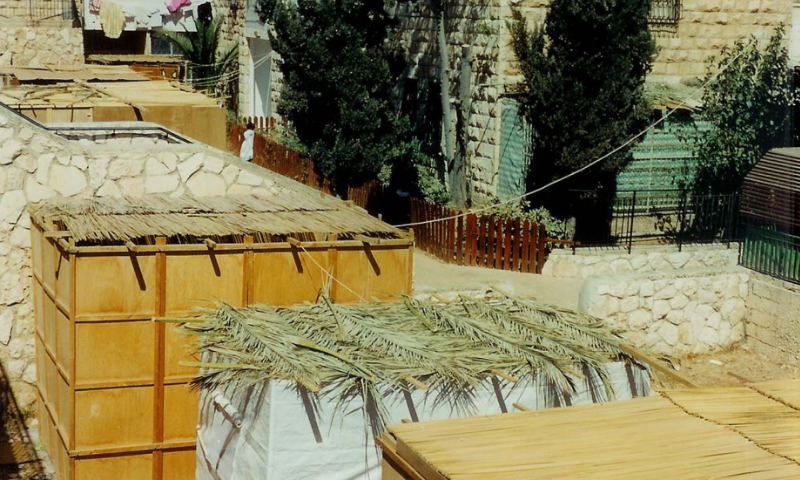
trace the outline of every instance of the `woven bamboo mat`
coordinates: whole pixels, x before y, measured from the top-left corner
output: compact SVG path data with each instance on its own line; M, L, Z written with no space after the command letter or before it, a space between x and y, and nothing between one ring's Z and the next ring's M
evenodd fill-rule
M665 392L660 396L598 405L584 406L437 422L403 424L389 428L389 445L396 445L396 454L416 470L417 478L440 480L609 479L800 479L800 412L745 387L725 389L691 389ZM789 391L800 386L800 380L791 385L771 385L774 391Z

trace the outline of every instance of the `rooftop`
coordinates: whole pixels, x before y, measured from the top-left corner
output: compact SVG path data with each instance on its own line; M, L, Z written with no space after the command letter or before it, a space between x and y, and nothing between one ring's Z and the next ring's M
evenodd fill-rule
M67 231L76 242L116 244L130 241L148 243L154 236L174 237L178 240L193 237L208 238L253 235L260 241L275 241L291 236L305 236L317 234L338 234L344 237L363 235L385 238L398 238L403 234L399 230L344 202L332 198L311 195L306 191L298 189L267 197L247 196L209 197L197 198L190 196L174 198L167 195L151 195L141 198L126 197L120 198L69 199L52 198L28 207L32 218L41 224L51 221L62 231Z

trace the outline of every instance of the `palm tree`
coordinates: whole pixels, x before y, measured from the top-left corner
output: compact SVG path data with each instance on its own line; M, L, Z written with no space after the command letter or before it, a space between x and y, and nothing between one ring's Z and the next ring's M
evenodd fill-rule
M226 50L219 51L222 27L225 19L221 17L215 17L208 21L200 20L195 20L196 32L180 32L162 31L158 32L158 36L171 43L177 48L190 63L189 70L190 80L195 87L204 90L208 93L214 92L219 95L226 95L231 93L231 87L235 88L235 78L238 74L238 46L234 45Z

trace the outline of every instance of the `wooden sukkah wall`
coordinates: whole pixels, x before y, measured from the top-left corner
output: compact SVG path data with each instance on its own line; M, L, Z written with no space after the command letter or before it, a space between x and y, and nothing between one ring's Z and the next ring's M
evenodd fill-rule
M194 479L198 395L187 387L198 371L180 365L194 345L166 324L152 321L154 317L181 317L196 307L218 300L237 306L259 303L286 305L316 300L319 290L326 286L335 302L356 302L360 297L387 300L411 292L413 239L382 239L372 244L364 240L339 240L331 234L326 241L304 242L254 243L253 237L245 236L241 243L168 244L165 238L156 238L155 245L76 246L68 231L59 231L50 219L33 219L31 228L36 324L38 411L41 439L62 480L115 479ZM327 281L323 268L356 292Z

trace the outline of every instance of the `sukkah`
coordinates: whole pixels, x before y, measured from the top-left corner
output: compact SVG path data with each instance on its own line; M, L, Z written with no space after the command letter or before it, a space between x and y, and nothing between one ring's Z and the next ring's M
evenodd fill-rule
M577 313L541 305L508 295L487 299L461 297L453 302L435 302L406 298L404 302L349 305L333 304L324 294L316 304L282 308L260 305L237 309L221 302L215 310L206 310L182 326L185 332L204 337L200 350L205 361L196 364L206 369L194 382L205 391L234 386L254 385L267 380L288 380L322 396L331 395L346 406L348 400L359 396L364 405L374 405L374 416L369 423L377 433L382 429L385 416L384 399L414 388L433 391L464 409L469 409L469 391L492 378L499 377L511 382L534 381L548 386L554 403L570 396L578 379L588 381L594 398L600 401L614 399L614 394L606 368L609 362L624 361L642 368L646 367L621 348L620 338L599 320Z
M398 238L402 235L400 231L357 208L350 207L344 202L330 198L322 198L302 190L288 190L278 195L267 197L246 196L206 197L198 198L187 195L174 199L166 195L150 195L146 197L98 198L81 200L53 198L30 206L29 211L34 219L52 218L78 242L115 242L145 239L158 236L190 238L195 237L217 237L255 235L257 241L274 241L293 235L300 237L320 232L341 234L343 238L360 234L386 238Z

